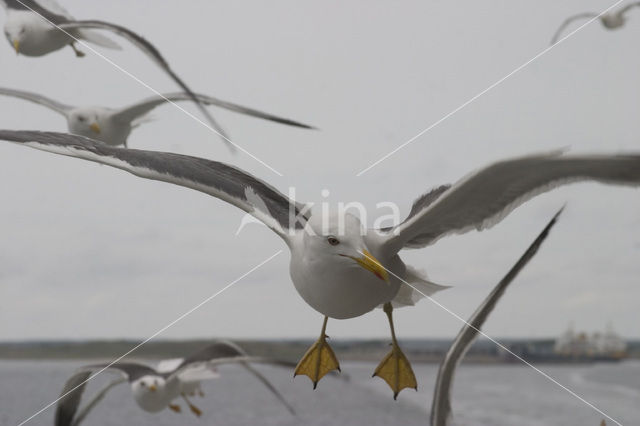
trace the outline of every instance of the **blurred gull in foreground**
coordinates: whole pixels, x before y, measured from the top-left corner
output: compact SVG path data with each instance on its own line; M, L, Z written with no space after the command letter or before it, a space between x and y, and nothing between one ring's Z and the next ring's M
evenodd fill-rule
M529 261L533 258L555 224L562 210L562 208L550 221L543 230L516 263L480 305L462 328L452 343L439 369L434 391L430 417L430 426L447 426L450 422L452 416L451 411L451 390L456 369L480 331L485 322L510 284Z
M232 152L234 148L224 131L187 85L172 69L156 47L140 35L122 26L98 20L76 20L54 0L0 0L7 12L7 17L4 27L5 36L17 53L29 56L42 56L68 46L72 47L78 57L85 56L75 46L77 40L87 41L104 47L117 48L117 44L90 30L105 30L115 33L131 42L148 56L174 80L196 105L212 127L222 138Z
M97 106L85 107L70 106L36 93L5 88L0 88L0 95L12 96L39 104L61 114L66 118L69 132L102 141L110 145L122 145L127 146L127 139L132 130L147 120L146 114L155 108L168 102L191 100L190 96L184 93L171 93L147 98L132 105L117 109ZM314 128L301 123L221 100L207 95L195 94L199 101L206 105L214 105L235 112L287 125L309 129Z
M609 12L602 15L599 19L603 26L607 29L611 30L621 28L626 22L627 18L625 15L629 10L635 7L640 6L640 2L633 2L614 12ZM591 12L586 12L575 15L568 18L563 22L554 35L551 41L551 45L556 44L564 30L573 22L579 20L584 20L597 18L600 14Z
M290 366L290 363L264 358L248 356L241 348L231 342L219 341L183 359L161 361L156 369L140 363L125 362L91 365L80 368L66 383L56 408L55 426L75 426L81 423L89 413L104 397L109 390L120 383L129 382L134 399L140 408L147 412L155 413L167 408L179 413L182 408L174 400L181 397L195 415L200 416L203 412L189 400L189 396L204 395L200 387L200 381L218 378L216 366L235 363L242 365L265 385L286 407L294 415L293 409L267 378L252 367L249 363L256 362ZM121 376L105 386L79 411L80 404L87 383L93 374L106 369L110 372L114 372Z
M302 358L294 373L309 376L315 385L328 372L339 368L338 360L327 342L325 334L328 318L345 319L356 317L382 306L388 318L392 340L391 350L376 369L374 374L384 379L391 388L395 398L404 387L417 388L417 383L409 362L397 343L392 316L393 307L411 305L445 287L433 283L401 260L399 253L402 249L425 247L448 235L486 229L499 222L517 207L533 197L565 184L587 180L616 185L640 185L640 154L568 156L559 152L529 156L497 162L470 174L453 185L441 186L416 199L407 219L395 226L385 229L365 229L358 218L344 211L309 213L306 207L287 197L263 181L239 169L219 162L178 154L118 148L80 136L47 132L0 130L0 138L50 152L84 159L122 169L140 177L167 182L197 190L221 199L251 214L271 228L287 245L291 252L290 275L297 291L308 304L324 316L320 337Z

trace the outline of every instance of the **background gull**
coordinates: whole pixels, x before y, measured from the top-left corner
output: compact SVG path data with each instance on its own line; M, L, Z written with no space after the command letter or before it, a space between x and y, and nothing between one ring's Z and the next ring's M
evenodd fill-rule
M253 362L290 366L290 363L273 359L248 356L240 347L230 341L218 341L183 359L161 361L156 369L140 363L124 362L90 365L81 368L68 379L61 393L61 398L58 402L55 415L55 426L75 426L81 423L89 413L105 396L110 389L123 382L129 382L133 396L138 406L145 411L153 413L168 408L175 412L181 412L181 407L173 400L181 398L195 415L200 416L203 412L191 402L189 396L205 396L200 387L200 382L218 377L216 367L225 364L240 364L264 384L286 407L290 413L295 414L293 409L268 379L249 364ZM109 383L99 391L80 409L80 405L86 385L91 376L105 368L111 372L115 372L119 377Z
M439 196L419 197L406 220L389 230L365 230L357 217L349 214L330 212L310 215L300 206L264 182L237 168L218 162L177 154L116 148L80 136L57 133L1 130L0 138L43 150L112 166L144 178L167 182L197 190L221 199L255 216L282 238L291 251L290 274L296 290L309 305L325 316L320 337L298 364L296 374L308 375L315 384L329 371L340 368L336 358L326 341L325 331L328 317L343 319L357 317L383 304L390 324L392 335L392 349L374 372L389 384L396 396L404 388L418 386L410 365L396 342L392 316L392 306L409 299L412 303L420 297L405 297L413 292L429 295L444 288L429 281L403 262L397 254L404 248L416 248L431 245L444 236L489 228L499 222L517 207L535 196L565 184L588 180L608 184L636 186L640 184L640 155L592 155L570 156L557 152L523 157L497 162L472 173L447 189L438 190Z
M12 96L39 104L61 114L66 118L69 132L102 141L111 145L127 145L127 140L132 130L147 120L146 114L155 108L169 102L191 100L191 96L184 93L170 93L159 96L154 96L125 107L117 109L97 106L83 107L70 106L36 93L0 87L0 95ZM212 105L243 114L287 125L309 129L313 127L298 122L218 99L207 95L195 94L199 101L206 105Z
M233 152L234 148L226 134L188 86L173 70L157 48L140 35L122 26L98 20L76 20L53 0L0 0L7 10L7 17L4 28L5 35L17 53L29 56L42 56L70 45L79 57L84 56L75 46L76 39L81 39L112 48L117 46L105 38L88 30L106 30L115 33L131 42L148 56L174 80L196 104L209 123Z
M625 24L627 19L626 15L628 11L635 7L640 6L640 2L632 2L616 11L605 13L599 19L604 28L611 30L620 28ZM587 12L574 15L568 18L563 22L554 35L551 41L551 45L555 44L559 39L563 32L569 25L575 21L581 20L592 19L598 17L599 13Z

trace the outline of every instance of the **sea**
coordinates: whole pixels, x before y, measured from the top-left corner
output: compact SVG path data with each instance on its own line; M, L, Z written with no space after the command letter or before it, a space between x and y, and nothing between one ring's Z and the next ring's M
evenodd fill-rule
M215 425L219 426L274 425L347 426L428 425L433 388L437 372L436 364L415 364L414 368L419 384L418 390L403 390L395 402L390 390L381 379L371 377L374 364L359 363L343 363L341 375L324 377L315 391L307 377L292 377L291 369L268 366L257 366L295 408L297 414L292 416L263 385L239 366L220 367L220 377L203 384L205 395L192 397L192 402L204 412L200 418L193 415L181 400L182 413L167 410L152 414L141 411L133 400L128 385L122 384L112 389L105 398L86 418L82 425L111 426ZM452 403L454 425L479 426L598 426L608 415L607 424L640 425L640 361L631 360L618 363L547 365L537 366L545 375L523 364L463 364L458 368L454 384ZM68 376L84 362L78 361L0 361L0 426L35 425L53 425L56 400ZM105 374L90 383L85 394L89 396L114 377Z

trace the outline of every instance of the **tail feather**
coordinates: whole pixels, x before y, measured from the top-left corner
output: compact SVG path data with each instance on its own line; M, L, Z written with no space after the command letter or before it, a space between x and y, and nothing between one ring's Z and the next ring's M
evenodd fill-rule
M394 299L392 301L393 308L396 308L415 305L418 301L439 291L450 288L450 286L439 285L428 280L426 274L417 270L407 264L406 270L405 281L408 283L403 283Z

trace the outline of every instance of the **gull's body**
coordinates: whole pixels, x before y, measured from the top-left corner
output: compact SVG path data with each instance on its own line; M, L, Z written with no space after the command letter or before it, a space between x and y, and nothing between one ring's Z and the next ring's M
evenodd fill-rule
M633 8L640 6L640 2L633 2L615 11L608 12L600 16L598 13L588 12L575 15L568 18L563 22L554 35L551 41L551 45L555 44L559 39L566 28L572 23L579 20L593 19L598 17L603 27L609 30L614 30L623 27L627 20L627 12Z
M514 209L536 195L570 182L589 181L619 185L640 186L640 155L601 155L565 156L558 152L524 157L498 162L469 175L453 185L441 186L416 199L409 215L402 223L387 229L364 229L356 217L346 214L311 215L299 204L288 198L266 183L237 168L213 161L176 154L116 148L80 136L52 133L1 130L0 138L50 152L85 159L125 170L140 177L167 182L197 190L221 199L255 216L282 238L291 251L290 274L295 287L306 302L325 317L321 338L302 360L306 367L296 372L309 375L315 382L330 369L338 367L336 358L324 340L327 317L342 319L357 317L383 304L391 324L394 344L392 358L383 360L397 366L381 365L375 372L398 371L398 364L408 364L396 344L391 315L392 306L412 305L424 295L429 295L443 288L430 282L401 261L399 254L402 249L425 247L450 234L487 229L500 221ZM396 395L402 387L415 387L415 378L409 384L392 386ZM318 361L326 357L332 359L328 364ZM391 385L393 379L380 375Z
M224 131L213 117L206 109L190 88L173 70L157 48L142 36L122 26L99 20L76 20L54 0L0 0L7 13L4 29L5 36L17 53L29 56L43 56L69 45L79 58L85 55L77 49L75 44L77 40L87 41L104 47L119 48L117 44L92 30L105 30L123 37L136 46L164 71L187 95L197 106L212 128L222 139L233 152L235 148Z
M70 106L36 93L0 87L0 95L15 97L44 106L62 115L66 119L68 128L70 133L87 137L104 142L110 145L127 145L127 139L133 130L146 120L147 114L156 108L170 102L190 101L191 97L184 93L170 93L144 99L134 104L119 108L111 108L99 106ZM199 101L208 106L213 105L242 114L292 126L310 129L312 127L298 122L225 101L209 96L195 93L195 95Z
M269 389L285 406L294 415L293 409L271 383L248 363L266 363L289 366L290 363L271 359L248 356L241 348L230 342L220 340L185 358L161 361L156 369L141 363L123 362L85 366L76 371L66 382L56 408L55 426L76 426L82 422L93 408L102 400L110 389L121 383L128 382L135 402L142 410L151 413L159 412L168 408L176 412L181 412L180 406L173 401L182 397L194 414L201 416L201 411L187 399L194 395L204 396L200 387L201 381L219 378L216 367L225 364L239 364L243 366ZM87 381L92 375L104 371L115 373L118 377L109 383L80 408Z

